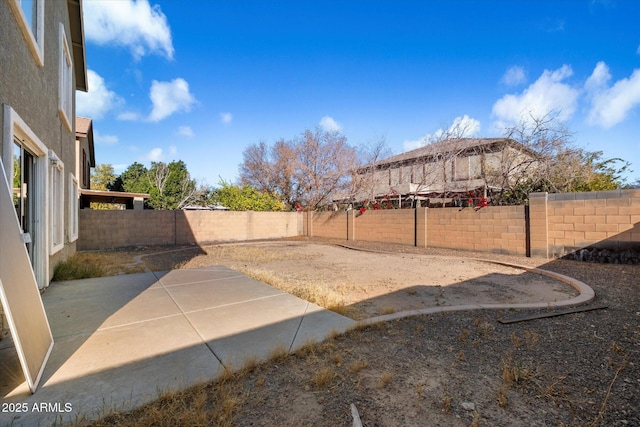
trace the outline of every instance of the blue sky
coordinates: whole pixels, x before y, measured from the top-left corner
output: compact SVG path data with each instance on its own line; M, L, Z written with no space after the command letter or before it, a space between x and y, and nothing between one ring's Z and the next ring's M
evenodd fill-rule
M631 182L640 175L640 2L631 0L501 1L401 1L344 1L83 0L89 93L77 92L77 114L94 119L97 163L111 163L118 173L134 162L183 160L194 178L214 186L221 179L235 182L245 147L261 141L272 143L281 138L289 139L317 126L340 130L355 147L384 138L392 154L415 148L454 123L464 124L469 136L488 137L502 136L504 126L513 125L526 110L541 115L555 110L574 133L575 145L632 163Z

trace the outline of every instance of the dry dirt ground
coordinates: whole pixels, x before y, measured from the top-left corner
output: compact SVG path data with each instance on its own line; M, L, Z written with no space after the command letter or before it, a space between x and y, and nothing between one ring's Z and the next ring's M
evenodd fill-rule
M186 268L219 264L227 265L357 319L416 308L457 305L473 302L548 302L575 297L575 291L566 285L523 270L472 261L473 256L544 268L582 280L596 291L596 302L609 308L509 324L498 323L497 319L524 313L511 310L457 312L411 317L354 330L317 346L309 346L292 355L276 354L271 362L249 365L238 374L226 376L219 381L169 395L132 413L111 415L96 425L350 426L354 422L350 406L354 403L365 426L640 426L640 266L592 264L558 260L547 262L528 258L458 252L359 242L348 243L373 252L350 250L332 244L345 242L291 240L190 248L137 257L151 269Z

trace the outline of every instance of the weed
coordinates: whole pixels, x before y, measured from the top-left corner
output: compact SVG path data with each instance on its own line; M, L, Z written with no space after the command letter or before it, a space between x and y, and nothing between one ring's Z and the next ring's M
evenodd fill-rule
M417 384L416 385L416 393L418 398L420 398L422 395L424 388L425 384L423 383L419 383Z
M458 336L458 341L463 342L465 342L469 336L470 335L470 331L468 329L464 329Z
M449 413L451 408L451 397L447 395L446 395L443 400L443 412L445 413Z
M466 361L466 358L465 353L462 349L458 354L457 359L458 361L462 362Z
M522 366L513 359L512 354L509 353L507 357L502 359L502 380L505 385L509 386L532 380L536 377L536 372L533 370L526 367Z
M513 345L517 348L519 348L521 344L521 340L516 333L517 332L512 332L510 339Z
M614 341L613 343L612 341L611 350L615 353L621 353L625 350L623 348Z
M326 366L314 372L312 378L312 382L316 387L321 388L325 388L329 386L333 381L336 376L336 374L332 367Z
M387 315L392 314L396 312L396 309L392 307L383 307L381 311L382 316L383 315Z
M350 364L349 367L350 371L354 373L358 373L361 370L369 366L369 362L367 360L361 359L357 359L357 360Z
M507 405L507 401L506 390L502 387L500 387L498 391L498 396L497 401L498 399L498 404L501 408L505 408Z
M331 356L331 360L338 366L341 366L342 362L342 355L341 355L337 353Z
M525 330L524 333L526 345L528 349L534 349L537 345L539 341L539 335L534 331Z
M474 416L473 420L471 424L471 427L479 427L480 419L480 415L478 412L474 412Z
M55 267L54 272L53 281L73 280L89 278L100 277L105 275L104 269L98 264L90 261L93 259L82 254L78 253L72 256L65 261L59 262Z
M381 375L378 381L377 387L381 389L382 388L386 387L391 381L393 377L391 373L386 371L381 374Z
M408 295L415 295L417 294L417 290L415 289L408 289L407 292Z
M277 346L270 351L269 356L269 360L275 362L279 362L287 358L289 354L289 350L288 349L284 344L280 342Z

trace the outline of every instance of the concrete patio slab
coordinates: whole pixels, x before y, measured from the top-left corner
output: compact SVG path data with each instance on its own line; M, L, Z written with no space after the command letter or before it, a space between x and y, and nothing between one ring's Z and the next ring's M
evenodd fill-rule
M343 331L355 325L354 321L321 308L224 267L210 267L200 269L138 274L55 283L42 295L55 343L40 386L34 395L30 394L10 338L0 341L0 400L16 410L0 412L0 425L50 425L55 422L74 420L82 417L95 418L114 409L127 410L157 398L159 393L214 379L226 367L239 368L250 359L264 360L276 349L292 350L311 340L318 341L336 331Z

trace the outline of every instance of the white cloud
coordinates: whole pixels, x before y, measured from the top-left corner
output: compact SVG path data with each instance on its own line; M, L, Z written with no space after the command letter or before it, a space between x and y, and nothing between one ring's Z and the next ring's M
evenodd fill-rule
M524 68L521 66L512 66L506 71L501 80L504 85L511 86L515 86L526 82L526 74Z
M158 5L150 6L148 0L122 0L118 1L83 1L84 17L84 27L87 40L102 45L117 45L129 48L134 58L138 59L149 53L156 53L164 56L169 59L173 59L174 49L172 43L171 31L166 18Z
M178 129L178 133L179 135L191 138L192 137L195 135L193 131L190 126L180 126Z
M155 148L150 151L144 156L144 159L149 161L156 162L161 161L164 157L162 148Z
M585 83L585 89L590 101L590 107L587 119L587 123L605 128L609 128L625 120L628 113L640 104L640 69L635 69L629 78L624 78L616 82L613 86L609 86L611 76L608 66L602 61L597 64L592 73Z
M153 81L150 91L150 96L153 106L152 111L148 120L155 122L159 121L178 111L190 111L191 107L196 101L194 97L190 92L188 83L183 78L178 78L168 82Z
M231 113L227 112L223 112L221 113L220 114L220 119L221 123L226 124L227 124L231 123L233 119L233 115Z
M514 125L522 120L527 121L531 116L539 118L553 112L558 114L557 118L561 121L565 121L575 112L580 91L562 82L574 73L569 65L564 65L555 71L545 70L540 77L520 94L507 94L493 104L492 114L496 121L493 125L498 129Z
M118 137L114 135L104 135L100 133L96 130L94 130L94 140L96 144L105 145L117 145L119 141Z
M118 114L117 118L118 120L127 121L136 121L141 119L141 115L139 113L131 111L126 111L119 114Z
M76 114L94 119L100 119L110 110L124 101L114 92L109 90L106 86L104 79L94 71L89 69L87 73L89 92L76 91Z
M341 125L332 118L333 117L327 116L323 116L319 123L320 128L321 128L325 131L330 132L341 131Z
M423 138L415 140L405 140L403 144L404 150L408 151L419 148L428 144L442 139L447 137L456 138L467 138L477 136L481 129L481 125L479 121L466 115L456 117L450 126L447 130L440 128L434 132L425 134Z
M177 155L178 151L177 147L175 145L171 145L170 147L169 145L168 153L169 157L173 159Z

